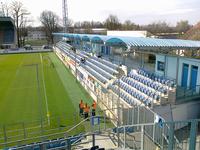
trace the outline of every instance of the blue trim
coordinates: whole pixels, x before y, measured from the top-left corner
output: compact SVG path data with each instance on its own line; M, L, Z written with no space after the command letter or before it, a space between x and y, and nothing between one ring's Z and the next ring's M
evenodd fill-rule
M122 46L126 47L127 45L122 39L118 38L109 38L111 39L107 40L105 44L108 46Z
M85 41L89 42L90 41L94 43L98 43L101 44L105 43L108 46L113 46L132 47L147 47L152 48L152 47L173 49L180 48L184 48L188 49L193 48L197 49L200 48L200 41L183 40L177 39L161 39L149 38L135 37L131 37L113 36L98 35L92 34L81 34L63 33L53 33L53 35L58 36L69 37L67 38L73 39Z
M194 90L196 90L197 80L198 70L198 66L193 66L192 64L191 70L191 74L190 87Z
M181 86L187 88L188 75L189 65L187 64L183 64L182 75L182 81Z

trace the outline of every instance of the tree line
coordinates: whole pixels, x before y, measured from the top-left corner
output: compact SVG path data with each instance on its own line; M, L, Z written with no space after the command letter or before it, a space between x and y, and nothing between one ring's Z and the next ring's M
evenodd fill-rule
M85 34L86 33L92 33L92 29L95 28L105 28L108 30L146 30L151 33L155 35L158 35L162 33L177 33L180 35L182 35L187 31L193 27L191 26L187 20L181 20L177 22L175 26L172 26L168 23L164 21L156 21L152 23L145 25L140 25L135 23L130 20L127 20L123 22L122 23L116 15L114 15L110 14L105 20L101 22L97 21L93 21L73 22L72 20L68 20L68 32L75 32L75 29L84 29ZM18 47L19 47L23 46L25 42L25 38L33 20L30 19L30 14L26 7L24 6L22 2L16 0L8 4L1 4L2 6L2 11L5 16L11 16L14 20L17 32L17 41ZM62 24L60 23L60 19L58 15L55 13L51 11L46 10L41 13L39 18L41 23L41 27L42 29L45 33L47 38L47 42L49 43L53 43L53 37L52 33L55 32L62 31Z
M130 20L125 20L124 22L120 22L120 21L116 15L109 15L107 19L105 21L101 22L97 22L91 21L75 22L74 24L70 24L72 29L75 28L80 28L89 29L87 30L94 28L105 28L109 30L146 30L152 33L152 34L167 33L174 33L174 32L182 34L189 30L192 27L187 20L182 20L178 22L177 22L175 26L172 26L168 23L164 21L156 21L147 25L142 25L136 24Z

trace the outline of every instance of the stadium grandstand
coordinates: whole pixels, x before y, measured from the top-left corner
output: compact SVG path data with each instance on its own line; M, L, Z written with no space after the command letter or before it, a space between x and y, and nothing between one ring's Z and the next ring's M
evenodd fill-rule
M71 69L73 73L83 86L97 102L101 109L108 109L105 114L111 118L117 117L120 120L112 122L117 126L119 125L129 125L149 123L162 122L171 122L182 121L199 118L200 112L198 108L200 107L200 68L200 62L199 57L200 45L199 41L172 39L161 39L147 38L131 37L111 36L84 34L54 33L55 38L58 42L55 46L55 51L58 56L63 62L67 66ZM187 128L188 123L184 125L180 123L180 126L173 127L173 132L177 132L182 129ZM154 137L153 133L148 135Z
M13 19L9 17L4 17L0 16L0 28L1 26L0 31L0 49L4 49L15 48L16 46L16 30Z
M59 132L55 133L56 129L46 130L41 123L39 135L34 133L28 128L14 131L20 133L16 136L22 138L12 141L8 138L13 138L12 132L6 132L6 126L2 127L3 144L3 148L10 149L32 149L36 150L49 149L62 149L95 150L112 149L117 150L122 149L145 150L195 150L200 149L200 119L199 121L200 113L200 75L200 60L198 59L200 55L200 42L198 41L171 39L160 39L140 37L111 36L86 34L58 33L53 33L55 39L54 50L55 55L74 76L76 80L89 94L101 110L101 113L82 120L74 126L66 130L61 129L66 127L59 124ZM72 135L69 133L74 133L83 124L88 129L83 132ZM112 127L108 126L108 120L112 122ZM27 137L28 132L32 137ZM63 69L59 66L60 71ZM55 67L53 63L52 68Z

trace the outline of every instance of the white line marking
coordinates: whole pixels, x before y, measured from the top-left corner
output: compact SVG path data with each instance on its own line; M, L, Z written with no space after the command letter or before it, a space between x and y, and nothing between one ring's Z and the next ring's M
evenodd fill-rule
M50 118L48 105L48 101L46 93L46 88L44 78L44 72L43 65L43 61L41 53L40 53L41 67L42 65L41 69L42 67L42 79L44 91L45 100L46 104L46 108L48 121L48 125L50 125Z

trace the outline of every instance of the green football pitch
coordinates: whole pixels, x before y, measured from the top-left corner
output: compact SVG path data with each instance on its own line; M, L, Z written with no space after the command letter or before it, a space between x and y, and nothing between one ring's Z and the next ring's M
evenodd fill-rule
M0 55L0 133L2 137L4 132L10 129L34 128L41 125L49 127L49 122L51 128L70 126L76 124L82 120L78 115L78 105L81 98L86 102L90 104L92 103L92 99L88 94L76 80L69 70L66 68L54 53L32 53L30 54L22 54Z

